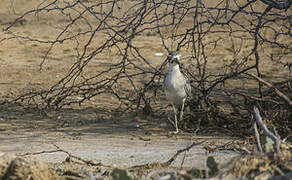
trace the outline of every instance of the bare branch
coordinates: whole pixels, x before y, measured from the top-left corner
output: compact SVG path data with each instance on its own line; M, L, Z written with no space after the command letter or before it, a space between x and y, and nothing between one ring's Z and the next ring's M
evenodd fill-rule
M251 73L246 73L256 79L258 81L262 83L268 87L273 89L277 95L283 99L285 101L292 107L292 101L284 94L271 84L270 83L255 75Z
M156 163L152 163L140 165L135 166L131 167L131 169L142 168L146 168L148 169L160 167L165 167L163 168L170 166L173 161L175 161L178 156L179 155L184 152L188 151L195 146L203 144L203 143L207 141L205 139L204 141L196 142L194 142L190 145L183 149L177 151L176 154L173 155L168 161L161 163L160 162Z
M262 130L264 131L265 135L269 137L274 141L275 145L276 152L279 156L280 152L280 146L281 140L277 137L270 131L269 130L266 126L264 122L263 122L258 109L255 105L254 108L254 112L253 116L255 120Z
M257 144L257 147L260 153L263 153L262 146L260 141L260 137L257 129L257 125L254 117L253 116L252 114L252 122L254 130L254 132Z
M290 0L283 0L279 1L271 0L261 0L262 2L271 7L277 9L281 10L284 9L288 9L292 3L292 1Z
M54 146L58 149L54 150L47 150L36 152L31 152L19 154L16 155L21 156L27 156L43 154L51 153L62 152L66 154L71 158L73 158L82 162L88 165L96 166L100 166L103 164L101 163L96 163L91 160L86 160L67 151L54 144Z

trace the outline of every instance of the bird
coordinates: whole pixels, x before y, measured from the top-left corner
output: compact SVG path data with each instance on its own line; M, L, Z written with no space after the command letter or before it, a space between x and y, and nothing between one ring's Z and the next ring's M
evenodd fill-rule
M180 67L180 55L179 51L171 51L167 57L167 59L169 63L169 68L168 72L164 81L164 89L167 100L170 102L173 108L174 114L175 127L176 129L174 133L176 134L179 132L177 116L179 112L179 121L183 121L183 115L185 100L186 102L187 97L191 96L191 86L186 76L181 72Z

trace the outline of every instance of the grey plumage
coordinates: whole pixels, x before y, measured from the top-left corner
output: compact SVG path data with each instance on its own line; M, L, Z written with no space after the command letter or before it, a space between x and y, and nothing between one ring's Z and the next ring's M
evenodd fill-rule
M175 133L178 133L177 116L177 112L179 109L180 113L180 121L181 121L183 117L184 105L186 98L191 95L191 87L189 82L185 75L180 71L179 62L180 56L179 52L175 51L170 53L168 56L169 63L169 70L164 82L164 85L166 97L171 104L172 104L175 116L175 123L176 129Z

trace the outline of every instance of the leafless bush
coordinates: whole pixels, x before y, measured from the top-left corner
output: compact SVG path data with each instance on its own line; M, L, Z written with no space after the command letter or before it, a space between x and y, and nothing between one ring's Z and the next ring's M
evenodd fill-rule
M292 117L291 106L269 87L265 87L264 84L246 73L251 73L271 83L286 95L288 99L292 97L291 78L291 44L291 0L278 1L269 0L232 0L210 1L197 0L153 1L145 1L132 0L126 1L112 0L92 1L94 0L60 1L53 1L44 1L35 8L24 13L3 29L10 36L1 42L14 38L50 45L40 64L40 71L44 67L49 55L54 47L68 42L75 46L75 59L67 73L54 85L47 89L27 93L17 98L16 101L24 101L41 108L60 108L75 103L79 104L101 94L109 94L116 98L120 103L118 107L124 110L134 111L148 107L155 106L155 100L162 96L161 85L165 75L166 61L158 65L153 64L148 55L150 50L139 47L140 36L154 37L160 40L160 44L152 45L160 51L180 50L185 57L185 70L191 81L194 91L194 98L190 103L191 111L203 115L196 118L212 119L216 122L236 125L240 121L247 121L250 116L249 112L253 104L257 104L266 115L280 121L274 122L279 125L282 133L292 132L288 122ZM16 24L27 18L38 20L48 16L58 16L64 19L61 28L49 24L47 28L59 28L59 33L51 40L44 40L40 38L21 34L14 31ZM114 58L108 60L108 64L94 74L87 74L86 69L91 62L106 54ZM270 71L271 66L279 69L277 79Z

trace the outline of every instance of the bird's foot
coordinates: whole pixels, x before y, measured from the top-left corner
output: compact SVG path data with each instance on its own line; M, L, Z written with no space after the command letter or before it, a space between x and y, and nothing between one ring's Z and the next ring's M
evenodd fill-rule
M169 134L171 135L175 135L179 133L179 132L178 128L176 131L170 131Z

